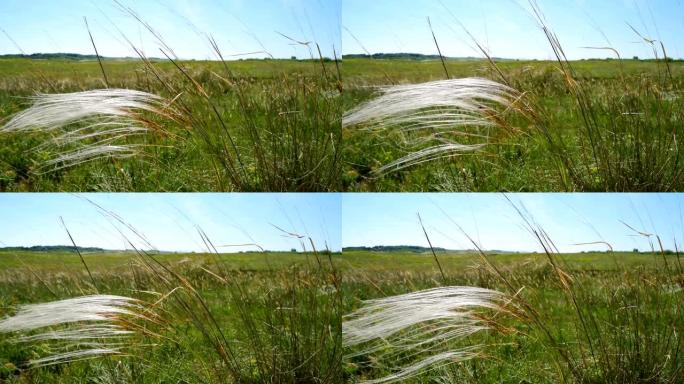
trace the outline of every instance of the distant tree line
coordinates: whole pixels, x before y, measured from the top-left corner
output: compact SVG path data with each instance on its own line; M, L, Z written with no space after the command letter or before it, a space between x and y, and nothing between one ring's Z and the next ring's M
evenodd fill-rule
M362 59L407 60L414 60L418 61L423 60L440 60L440 55L428 55L416 53L376 53L374 54L349 54L343 55L343 59ZM483 58L475 57L445 57L445 59L453 61L458 60L468 61L469 60L484 60ZM541 61L536 59L511 59L496 57L491 57L495 61ZM617 59L610 57L605 58L579 59L581 61L589 61L594 60L611 61ZM637 61L642 61L647 62L652 61L656 61L656 59L641 59L637 56L633 56L632 60ZM680 62L684 60L668 57L667 62ZM658 61L662 61L663 59L659 57Z
M437 55L429 55L414 53L376 53L371 55L365 54L351 54L343 55L343 59L355 59L362 58L383 59L390 60L394 59L409 60L439 60L441 56ZM461 57L457 58L451 57L446 57L447 59L452 60L475 60L480 58L470 57Z
M42 246L20 247L6 247L0 248L0 250L7 251L14 251L18 252L22 251L37 252L74 252L76 247L64 245L58 245L56 246ZM77 247L80 252L105 252L106 250L101 248L95 247Z
M398 246L379 246L367 247L363 246L355 247L347 247L343 248L343 252L348 251L362 251L385 252L406 252L419 253L430 252L430 248L418 246L404 245L400 245ZM437 252L447 252L448 250L444 248L436 247L433 249Z
M72 53L36 53L27 55L23 54L10 54L0 55L0 58L25 58L29 59L50 60L97 60L97 57L94 55L84 55Z
M61 60L86 61L97 60L97 56L93 55L85 55L73 53L36 53L28 55L22 54L8 54L0 55L0 59L24 59L47 60ZM299 59L295 56L290 57L292 58L286 59L265 58L261 59L248 59L240 58L239 61L250 60L262 60L266 61L275 60L286 60L309 61L318 61L331 62L334 60L328 57L318 58ZM100 58L107 60L140 60L136 57L106 57L100 56ZM168 59L150 57L149 60L158 61L164 61ZM191 59L188 61L197 61L199 60Z

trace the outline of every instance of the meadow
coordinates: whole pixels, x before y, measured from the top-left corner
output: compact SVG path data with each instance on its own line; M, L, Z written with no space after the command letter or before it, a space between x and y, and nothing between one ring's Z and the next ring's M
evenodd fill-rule
M133 332L122 339L110 335L89 339L61 340L55 335L62 331L74 330L86 334L92 330L77 323L53 326L47 339L36 339L41 332L6 332L0 335L0 382L14 383L340 383L341 360L338 273L334 265L341 255L324 252L257 252L226 254L208 253L202 254L151 253L139 250L123 252L92 252L79 255L73 252L0 251L0 319L16 314L20 305L46 302L98 294L117 295L137 299L133 315L110 314L111 318L101 322ZM38 364L39 359L62 353L74 353L102 345L118 350L116 354L87 355ZM74 305L69 311L77 311Z
M379 127L374 122L343 127L344 151L343 188L355 191L448 191L677 191L683 188L680 140L682 133L681 119L682 101L680 97L684 75L684 67L681 62L668 59L652 60L627 59L567 61L558 46L559 61L529 61L470 59L445 61L446 72L441 60L415 60L359 58L345 59L343 67L345 90L343 97L344 110L348 111L378 96L378 87L421 83L468 77L487 78L510 87L520 93L508 105L493 109L488 117L494 116L494 126L480 127L441 126L441 119L435 117L438 123L418 129L402 129L402 125ZM444 143L487 144L478 151L446 152L434 159L401 169L391 169L378 173L384 166L427 147ZM427 119L430 113L418 111Z
M572 62L572 82L558 62L528 61L500 61L494 66L486 60L447 60L446 65L450 78L481 77L501 82L502 77L523 96L505 111L499 111L496 127L434 128L409 133L358 125L341 128L341 115L378 95L377 86L420 83L446 79L440 60L354 59L331 61L257 60L204 62L160 60L103 60L103 65L110 88L135 89L164 97L164 113L143 111L131 117L145 132L101 133L90 131L74 143L68 134L90 124L86 120L50 130L32 128L0 133L0 191L438 191L677 191L684 187L683 161L678 147L682 106L679 90L684 76L681 62L621 60L591 60ZM29 108L36 93L57 94L106 88L106 84L98 61L0 59L0 124L6 124L16 114ZM488 144L477 151L446 153L436 159L401 169L377 173L383 166L434 143L482 144ZM106 153L86 152L95 144Z
M509 292L513 298L507 305L517 301L524 310L497 310L485 311L472 307L476 323L489 328L464 337L448 336L452 329L460 329L445 317L407 327L378 344L346 346L343 373L348 383L364 380L379 382L424 358L455 350L474 351L474 357L460 362L458 356L451 357L441 364L437 362L396 382L422 383L679 383L683 378L681 332L684 326L681 310L684 298L681 261L676 252L593 252L570 254L520 253L436 252L442 272L430 250L423 253L400 252L345 251L343 261L343 313L350 314L363 306L362 300L386 298L438 287L459 286L477 287ZM414 315L409 307L395 318L388 311L388 319L398 324ZM400 349L401 344L420 341L408 350ZM430 341L430 336L438 337L440 333L448 335Z
M88 104L65 95L68 101L51 105L59 111L46 123L34 114L29 117L21 128L0 131L0 191L156 191L336 191L340 189L340 146L339 65L333 60L253 60L181 61L173 58L151 59L141 54L137 59L86 60L0 58L0 127L6 124L18 113L26 110L36 102L29 98L41 94L66 94L104 89L125 89L145 92L144 101L125 104L112 112L106 104L117 98L90 98ZM70 116L64 108L79 116L61 121L62 116ZM219 47L215 46L216 56L222 55Z

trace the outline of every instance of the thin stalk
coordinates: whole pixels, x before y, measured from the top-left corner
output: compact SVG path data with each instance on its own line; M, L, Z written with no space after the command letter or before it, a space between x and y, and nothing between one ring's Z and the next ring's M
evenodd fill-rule
M429 17L427 17L427 21L435 44L438 51L441 62L446 76L446 79L450 79L450 76L446 65L444 56L443 56L437 40L436 36L432 27L431 22Z
M430 239L425 227L423 224L422 219L419 213L417 213L417 216L419 220L421 227L426 238L433 256L436 263L438 267L444 283L446 284L446 277L440 262L437 256Z
M86 270L88 274L92 284L96 291L97 292L98 292L96 284L90 270L73 238L68 229L62 217L60 215L60 221L66 232L74 248Z
M104 79L106 87L109 88L109 82L105 71L103 65L101 58L98 51L92 34L88 24L87 19L88 18L84 17L84 21L93 47Z

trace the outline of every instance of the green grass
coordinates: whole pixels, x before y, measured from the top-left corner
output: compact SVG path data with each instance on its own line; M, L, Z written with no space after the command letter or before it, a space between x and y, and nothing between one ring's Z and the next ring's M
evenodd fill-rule
M164 254L154 256L175 274L144 266L151 258L130 252L88 254L83 256L93 274L92 284L77 255L64 253L4 252L0 255L0 318L13 313L15 305L45 302L99 292L138 298L150 303L171 292L156 308L168 325L160 330L164 338L137 335L127 341L127 356L110 357L32 369L26 367L27 360L48 352L49 343L15 344L11 342L12 335L0 335L0 381L10 383L312 383L340 383L339 297L336 291L337 273L332 265L340 255L319 254L321 265L314 254L276 252L214 255L206 254ZM206 329L223 334L228 342L222 346L237 357L237 364L227 363L217 350ZM216 323L216 329L208 322L212 317Z
M577 101L567 84L558 62L530 61L504 61L496 64L512 86L526 94L544 125L511 113L506 119L509 124L519 129L517 134L500 133L490 137L489 144L483 151L424 164L376 178L370 172L416 149L406 144L406 137L369 132L360 127L350 127L344 130L344 151L343 188L356 191L636 191L680 190L684 187L680 173L680 149L669 141L682 134L680 121L681 99L677 96L684 78L684 65L680 62L669 62L672 78L668 77L664 62L645 61L587 60L571 62L574 72L573 76L584 92L582 98L590 105L589 113L599 130L588 132ZM344 62L343 71L345 83L344 106L347 110L372 97L372 86L422 82L446 79L440 61L348 59ZM485 60L458 60L446 62L451 78L477 76L502 81L492 66ZM642 119L629 119L623 112L645 113ZM595 156L589 143L592 139L600 143ZM543 133L545 128L554 142L552 144ZM469 143L464 138L455 136L456 142ZM562 163L568 158L570 165Z
M147 115L161 128L139 140L129 139L129 143L147 145L140 155L130 159L102 159L70 168L44 173L41 164L57 150L31 151L49 136L38 133L5 134L0 136L0 191L334 191L339 190L340 112L336 88L337 77L335 62L276 60L251 60L228 62L181 62L176 65L169 61L107 60L103 62L110 87L134 89L162 95L181 107L184 121L174 122ZM28 106L25 97L40 93L63 93L106 88L97 61L2 59L0 63L0 124ZM221 146L230 139L235 142L235 147Z
M620 252L610 253L590 252L580 254L556 255L564 272L572 277L572 290L579 301L582 315L597 322L589 331L596 344L600 339L607 352L582 363L581 357L589 354L576 310L544 254L494 254L487 257L519 291L519 296L538 312L540 320L546 325L565 351L571 355L579 373L572 375L568 364L562 361L550 346L541 330L534 323L502 318L503 324L515 328L517 332L505 334L496 332L480 333L450 347L458 347L480 343L487 345L481 358L426 372L405 382L412 383L436 382L483 383L675 383L681 381L681 363L666 365L666 358L677 355L682 342L679 335L684 325L679 309L684 301L684 291L670 291L660 284L684 284L679 256L665 255L669 267L680 272L666 271L661 254ZM507 285L489 269L479 255L471 253L437 253L447 279L442 278L431 254L357 251L345 252L342 264L344 271L344 312L349 313L361 305L361 300L391 296L439 286L475 286L507 291ZM360 378L378 378L391 372L395 362L377 361L372 355L344 361L346 380L351 383Z
M273 269L286 268L295 264L306 264L315 262L314 256L307 253L283 252L251 252L247 253L205 254L191 253L177 253L159 254L156 258L167 263L180 265L185 263L200 264L209 262L218 261L226 268L259 271ZM75 252L53 252L22 251L18 252L0 250L0 273L9 273L29 267L41 272L58 272L73 273L84 272L82 261ZM134 252L119 252L103 251L105 252L82 253L84 260L94 272L106 272L116 269L124 270L129 269L129 264L135 263L139 256Z
M360 127L340 129L340 114L373 96L372 86L437 80L445 78L440 61L347 59L340 64L344 91L339 94L336 63L311 61L253 60L227 62L228 69L220 62L181 62L183 70L207 92L206 99L170 61L158 61L147 65L139 61L106 60L104 64L111 86L137 89L175 98L164 83L184 92L181 99L192 119L181 124L156 119L164 131L146 136L142 143L148 145L140 156L130 159L105 159L42 174L39 167L53 153L31 151L47 137L40 134L5 134L0 136L0 191L466 191L668 191L684 189L683 159L676 138L681 134L682 100L677 96L684 78L684 67L681 62L670 62L671 79L663 62L643 61L592 60L572 62L575 78L581 85L597 130L588 132L576 99L567 86L558 63L538 61L504 61L497 64L515 88L525 93L542 119L534 123L512 112L505 120L520 132L494 134L485 150L416 166L375 179L371 172L417 148L405 145L405 137L369 132ZM0 122L27 107L24 97L37 93L71 92L105 87L97 61L4 59L0 61ZM447 62L451 77L481 76L500 80L490 64L482 60L459 60ZM228 141L226 131L235 141L237 150L220 144ZM626 111L644 113L641 119L621 114ZM549 131L552 142L542 133L545 128ZM591 140L599 142L598 149L592 149ZM161 74L161 83L151 71Z
M13 313L15 305L44 302L97 292L130 296L153 302L176 287L182 287L164 299L163 310L169 326L164 329L165 340L135 336L126 356L105 358L35 369L25 369L26 360L46 354L49 344L16 345L6 336L0 336L0 378L10 383L163 383L167 382L208 383L336 383L378 377L390 372L390 366L363 367L373 358L341 361L340 316L359 307L362 300L389 296L444 285L470 285L506 291L506 285L485 264L483 258L472 252L441 252L437 254L446 276L443 280L431 253L348 251L344 255L280 252L221 254L159 254L152 256L185 280L146 265L151 258L134 252L100 252L83 254L95 281L91 283L78 255L68 252L0 252L0 317ZM565 374L568 383L676 383L678 376L669 365L652 380L647 380L666 354L677 362L674 352L681 341L679 335L684 326L679 309L684 302L684 291L669 291L670 287L684 283L680 257L675 254L616 252L589 252L555 256L566 274L572 278L572 287L582 304L582 310L596 319L610 355L627 356L610 370L605 360L591 361L578 379L556 358L535 324L507 319L505 324L518 330L514 334L484 333L467 338L466 343L483 343L489 346L482 358L425 373L407 382L420 383L432 380L472 383L558 383ZM576 359L587 351L577 320L577 313L544 253L496 253L486 256L520 290L520 296L540 313L541 320L552 327L553 334ZM184 280L192 285L228 340L231 350L240 357L239 369L225 364L191 315L204 311L184 287ZM671 328L677 330L669 342L664 336ZM634 328L643 333L636 339L629 339ZM636 340L643 352L633 353ZM190 305L192 312L183 309L182 302Z
M432 253L389 252L345 251L342 264L354 270L365 271L377 271L392 272L411 271L417 273L438 273ZM562 255L563 260L574 270L590 269L595 270L614 270L617 265L629 267L653 266L656 261L651 253L613 252L587 252ZM480 266L482 261L479 255L470 251L460 252L450 252L436 253L441 264L452 271L464 270ZM545 262L545 255L536 253L531 254L523 253L488 253L489 258L504 265L520 265L537 264ZM400 263L395 263L398 259Z

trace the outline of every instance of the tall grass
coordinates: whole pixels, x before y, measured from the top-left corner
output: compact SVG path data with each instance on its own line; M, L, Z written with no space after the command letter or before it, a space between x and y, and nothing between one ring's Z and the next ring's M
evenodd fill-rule
M53 95L43 96L34 107L18 115L3 129L3 133L17 132L25 140L39 140L37 163L25 171L25 179L36 178L39 170L52 170L82 165L86 160L91 168L106 167L108 160L136 157L128 163L147 162L149 169L156 171L164 166L168 151L188 149L189 153L180 152L188 171L207 179L204 189L220 191L327 191L339 189L340 156L339 151L341 138L339 101L340 87L339 63L320 55L304 61L295 73L279 68L287 62L273 60L267 77L255 77L232 69L234 62L227 61L213 37L205 35L218 61L198 66L179 60L163 36L132 9L117 3L121 11L140 22L141 26L158 41L165 60L151 59L122 32L118 31L140 60L130 63L131 68L137 66L134 82L130 72L127 79L106 73L112 64L106 61L99 61L102 76L109 89L89 90L89 94ZM124 88L131 94L144 94L157 108L147 108L144 115L131 116L141 105L120 105L115 116L127 119L106 119L109 113L100 99L86 99L78 96L114 94L117 88ZM39 120L35 112L49 101L54 111L81 109L80 120L66 120L62 117L42 114ZM44 133L28 137L17 129L17 122ZM48 134L59 128L71 133L54 138ZM47 84L33 84L29 92L47 88ZM54 150L68 143L71 149L68 153ZM90 184L79 189L91 189ZM163 99L163 108L157 105Z
M454 24L460 25L486 60L482 69L471 65L470 72L479 70L502 87L516 90L506 104L499 105L498 113L486 113L486 117L495 117L494 123L498 130L481 130L478 121L469 121L464 126L461 119L444 117L450 109L458 108L460 101L434 91L425 93L438 98L443 116L428 108L422 109L425 95L408 94L403 104L397 104L411 120L387 120L392 130L383 131L377 140L395 153L407 153L401 160L388 159L385 153L376 153L380 171L398 170L436 160L454 166L444 171L447 175L465 166L474 173L495 172L508 179L523 179L511 188L530 189L539 175L551 180L545 186L553 190L582 191L677 191L684 185L681 149L682 121L681 75L673 66L663 43L643 35L631 26L637 38L652 49L654 59L647 61L654 71L626 71L627 61L611 46L602 48L618 57L605 65L613 73L602 79L578 69L584 65L568 59L562 45L562 37L555 34L535 0L529 0L529 11L550 47L555 59L550 65L533 63L513 64L497 60L460 22L457 15L445 6L445 14L453 16ZM458 144L477 145L478 152L469 157L459 156L473 151L471 146L438 148L427 144L444 144L451 136ZM420 73L426 65L415 63L413 78L433 78L438 71L438 62L433 67L435 73ZM430 87L431 82L397 86L416 90ZM415 135L415 121L425 122L424 135ZM492 184L480 188L502 190L501 180L493 179ZM358 108L381 102L385 96L374 96L370 101L362 104ZM369 121L371 127L388 128L384 121ZM448 65L443 65L445 70L443 84L449 84ZM533 152L541 159L526 158L519 154ZM418 189L436 189L439 185L416 185ZM435 181L426 175L418 180L428 183ZM459 182L453 181L445 187L459 188ZM522 157L519 162L508 161L512 151L514 159ZM523 171L519 170L521 163L527 167ZM471 137L480 135L479 142ZM404 175L396 175L400 182ZM465 159L475 159L471 164Z
M39 95L31 99L32 103L31 107L16 115L0 129L0 133L23 133L35 131L49 133L58 132L34 150L47 150L67 148L65 152L58 153L44 162L43 166L47 168L71 167L90 161L108 157L124 158L136 155L138 145L130 143L127 138L138 135L144 135L150 130L159 129L150 121L145 120L138 111L145 111L173 120L173 111L164 106L165 102L158 96L143 92L121 89L106 89L65 94Z
M655 269L647 272L642 270L630 271L616 260L617 276L623 278L620 284L612 281L607 284L592 287L574 283L572 275L564 271L565 265L551 238L522 207L514 205L529 232L538 240L559 287L565 292L566 305L573 309L577 347L571 349L564 346L566 336L554 329L553 324L543 324L543 317L538 314L536 322L547 331L549 350L556 351L557 360L565 365L567 376L579 383L637 383L641 382L662 383L676 383L684 379L684 361L681 357L683 320L680 313L682 299L679 277L682 273L679 252L674 253L674 258L666 256L666 252L658 236L646 234L651 245L651 252L656 262ZM652 242L651 235L657 239L657 244Z
M401 381L443 366L480 357L487 345L467 343L469 337L480 332L493 331L505 331L497 317L515 314L516 310L511 304L514 300L497 291L473 287L442 287L379 299L366 301L360 309L344 317L342 333L344 347L356 347L355 351L345 355L345 359L356 361L357 365L367 367L384 363L396 368L388 375L381 378L361 381L365 383L376 383ZM362 356L373 355L373 361L364 362ZM461 340L466 340L465 346L456 347Z
M514 101L519 96L515 90L502 84L485 79L475 78L465 78L417 84L401 85L381 88L382 95L346 112L343 118L343 126L352 127L363 124L378 130L385 130L388 135L393 132L403 136L406 146L421 147L430 146L411 153L376 170L377 174L398 170L433 160L478 150L484 146L489 139L489 129L506 130L510 128L502 117L508 109L513 108ZM459 137L474 137L483 141L485 144L463 144L453 140Z
M554 53L567 90L576 100L576 112L583 118L579 138L581 158L568 160L568 151L553 151L572 183L566 188L590 191L672 191L681 189L683 173L679 144L681 130L682 105L678 95L681 84L672 77L664 45L657 46L651 41L658 71L655 77L642 75L618 76L599 92L592 88L574 69L572 62L567 59L559 38L546 23L541 9L534 0L529 0L532 10ZM575 143L564 142L550 133L554 123L545 119L543 109L537 126L545 132L550 150L567 147ZM619 72L622 59L618 54L617 66ZM662 49L662 56L658 55L658 48Z
M20 334L12 342L19 344L48 342L54 344L49 354L32 359L26 363L31 367L38 367L72 362L104 356L122 354L136 345L127 345L127 340L131 335L138 333L143 336L158 336L152 331L160 323L157 315L138 301L131 298L111 295L92 295L46 303L23 305L15 315L0 321L0 333ZM33 331L49 328L47 332L33 333Z
M604 253L609 269L572 267L557 250L550 235L534 221L523 206L511 203L521 218L523 227L538 243L542 252L534 256L535 261L512 264L482 250L477 242L468 237L479 254L480 265L472 269L445 270L446 279L439 272L424 277L419 272L406 271L391 277L386 273L373 280L368 276L353 280L352 287L363 287L384 298L355 304L362 313L373 314L373 303L386 301L409 305L409 297L423 295L422 289L442 285L438 290L449 290L454 283L500 291L516 308L516 316L487 316L474 309L470 314L475 320L497 325L491 329L506 331L474 333L462 339L450 339L453 328L442 322L425 322L407 334L411 342L406 350L402 350L401 333L383 339L382 331L374 331L375 324L370 317L367 323L351 323L363 331L376 332L378 339L377 349L359 348L345 339L347 350L346 366L359 378L372 382L396 378L402 371L416 376L415 381L435 380L439 382L520 382L609 383L677 383L684 380L684 360L682 356L684 321L681 310L684 299L681 278L683 272L679 252L664 250L657 236L640 232L651 245L651 263L634 267L611 252ZM437 316L444 310L457 317L458 311L450 312L447 305L429 309L429 300L413 305L422 318ZM377 315L387 315L383 320L395 327L400 327L414 318L401 311L380 311ZM478 354L467 359L444 355L445 351L470 351L472 347ZM417 291L390 297L393 292ZM420 365L421 371L403 370ZM343 325L355 320L353 314ZM350 296L360 292L348 289ZM444 343L430 344L436 338ZM386 354L398 357L384 360ZM470 302L464 299L460 304L467 306Z
M340 380L341 359L339 307L340 303L339 278L331 253L303 249L306 262L283 267L254 270L229 267L230 256L219 254L207 236L201 235L208 253L195 260L167 261L164 254L155 251L140 233L117 216L104 211L121 230L136 256L129 266L123 265L113 272L91 265L92 285L84 273L42 272L39 265L12 277L3 276L2 300L28 299L49 296L59 301L20 307L14 316L0 320L0 333L9 332L8 337L0 337L0 347L5 365L15 367L13 372L1 372L3 380L19 380L34 376L39 380L96 380L119 382L157 382L169 379L174 382L257 383L336 383ZM93 291L103 292L111 295L76 297ZM270 254L254 252L253 258L270 258ZM37 287L31 283L36 277L42 283ZM140 299L117 296L113 294L133 296ZM28 332L40 328L40 334Z

